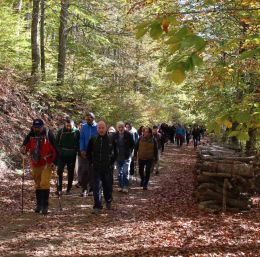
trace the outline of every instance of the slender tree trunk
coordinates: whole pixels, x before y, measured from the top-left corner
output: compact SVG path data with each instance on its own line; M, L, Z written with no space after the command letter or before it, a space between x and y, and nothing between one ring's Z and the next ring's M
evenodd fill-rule
M42 79L44 82L45 78L45 46L44 42L45 36L45 0L41 0L41 14L40 31L40 40L41 58L41 67Z
M40 0L33 0L33 6L32 19L31 34L31 38L32 58L32 68L31 72L32 78L34 83L38 81L39 69L40 60L40 56L38 38L39 12Z
M246 154L249 155L255 154L256 150L256 143L257 129L255 128L249 128L248 131L249 139L246 143Z
M23 1L22 0L18 0L14 2L13 6L14 10L18 13L20 13L22 9Z
M65 67L66 59L66 55L67 35L67 28L66 30L67 25L68 13L69 4L69 0L61 0L61 6L60 19L59 38L59 46L58 61L57 80L57 85L62 85L64 82Z

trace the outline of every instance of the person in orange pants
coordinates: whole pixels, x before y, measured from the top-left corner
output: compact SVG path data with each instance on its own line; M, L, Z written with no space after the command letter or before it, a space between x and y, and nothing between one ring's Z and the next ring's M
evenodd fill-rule
M48 204L50 188L50 183L52 170L54 167L54 162L56 158L56 151L54 137L50 130L44 127L44 122L40 119L34 119L32 128L30 132L26 137L23 143L22 152L23 153L29 152L32 174L35 183L36 195L36 207L35 212L37 213L48 214Z

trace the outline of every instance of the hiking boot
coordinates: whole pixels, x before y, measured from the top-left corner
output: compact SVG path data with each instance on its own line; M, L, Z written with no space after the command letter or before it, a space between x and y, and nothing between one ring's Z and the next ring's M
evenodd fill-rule
M62 194L62 191L56 191L55 193L59 198Z
M120 188L119 187L118 192L123 192L123 190L124 189Z
M88 196L93 196L93 191L89 191L91 192L88 192Z
M111 210L112 209L111 204L111 202L107 202L106 204L106 208L107 210Z
M48 208L44 208L42 211L43 216L44 215L47 215L48 213Z
M81 186L80 182L78 182L75 186L76 188L80 188Z
M40 213L42 209L41 202L41 191L40 190L36 190L35 194L36 192L36 207L34 211L36 213Z
M143 187L144 185L144 181L141 180L140 185L140 187Z
M71 195L72 194L71 190L67 190L66 193L66 195Z
M99 208L93 208L92 212L90 213L97 215L101 213L101 209Z
M83 190L81 194L79 195L82 197L87 197L87 190Z
M48 213L48 207L49 195L50 191L49 189L40 190L42 191L42 204L43 208L42 209L42 213L43 215L47 215Z
M143 186L143 190L148 190L148 187L147 186Z

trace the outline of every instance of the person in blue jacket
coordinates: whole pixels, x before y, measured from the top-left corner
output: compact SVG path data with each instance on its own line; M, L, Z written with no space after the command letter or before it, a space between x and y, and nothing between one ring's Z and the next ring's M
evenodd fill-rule
M177 146L180 146L180 148L183 144L185 138L186 132L185 128L180 124L179 123L176 129L176 136Z
M82 196L86 196L88 194L86 193L91 193L93 189L93 175L91 170L91 166L89 165L89 161L87 157L88 153L87 152L88 145L91 138L97 135L97 125L95 121L95 116L92 112L88 112L86 116L86 123L83 124L81 129L80 132L80 155L84 163L83 166L81 183L82 191Z

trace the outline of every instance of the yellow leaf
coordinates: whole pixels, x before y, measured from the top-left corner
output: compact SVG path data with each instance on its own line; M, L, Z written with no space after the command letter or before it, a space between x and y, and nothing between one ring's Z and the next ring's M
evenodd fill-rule
M232 128L232 124L233 126L232 122L228 121L230 120L226 120L223 122L226 127L228 128Z
M177 69L179 70L175 70L171 72L168 76L169 79L173 81L177 84L181 84L184 80L185 78L185 74L183 70Z

